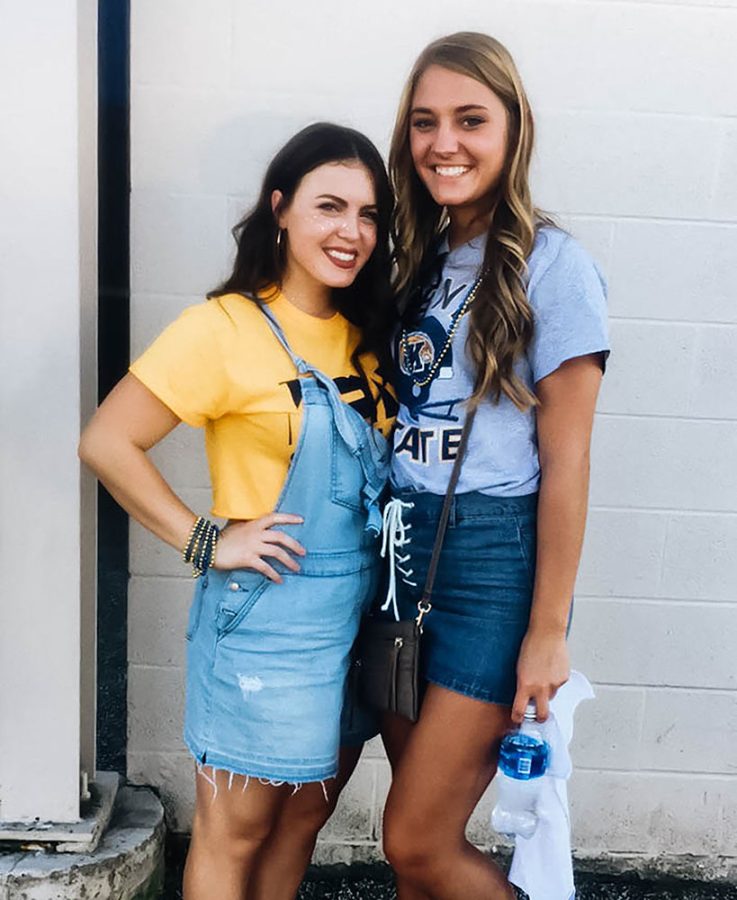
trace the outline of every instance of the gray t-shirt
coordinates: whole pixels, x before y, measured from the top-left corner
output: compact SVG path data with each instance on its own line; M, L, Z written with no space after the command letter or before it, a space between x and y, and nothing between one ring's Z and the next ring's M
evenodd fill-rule
M397 386L400 404L394 440L392 482L395 487L445 494L465 418L465 402L473 393L474 367L465 349L470 315L457 316L477 277L484 256L486 234L447 253L438 285L433 288L421 320L407 330L397 349ZM539 230L528 263L528 296L534 315L534 335L525 355L516 362L516 373L529 388L573 358L592 353L608 354L605 283L593 260L576 240L558 228L545 226ZM478 408L456 493L475 491L502 497L527 495L538 490L540 476L534 408L523 413L503 394L498 404L486 400ZM427 379L454 323L457 330L432 380L426 386L419 385Z

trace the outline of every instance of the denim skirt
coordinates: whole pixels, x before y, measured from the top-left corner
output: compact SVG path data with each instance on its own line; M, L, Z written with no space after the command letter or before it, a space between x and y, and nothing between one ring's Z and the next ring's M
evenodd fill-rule
M185 741L201 770L206 766L276 784L318 782L335 776L338 770L341 715L351 652L361 617L374 599L379 569L378 535L381 522L379 502L388 476L388 444L356 410L344 403L335 382L292 354L299 379L303 416L299 439L275 511L301 514L303 522L278 528L298 540L306 551L295 573L271 556L270 561L283 578L278 584L253 569L208 570L198 581L187 633L187 693L185 707ZM285 350L291 353L279 328L269 319Z
M474 492L455 496L436 575L430 612L424 617L420 661L423 679L476 699L511 706L516 692L516 666L520 648L528 627L535 575L537 494L501 499ZM415 618L425 581L444 497L424 492L394 490L393 500L402 518L388 541L394 540L392 570L385 573L385 589L379 599L381 617L395 618L394 601L399 619Z

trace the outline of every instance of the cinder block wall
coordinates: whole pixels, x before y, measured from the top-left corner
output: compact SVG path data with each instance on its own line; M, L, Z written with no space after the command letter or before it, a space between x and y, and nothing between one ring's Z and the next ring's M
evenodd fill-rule
M133 348L136 353L185 305L199 301L227 270L232 248L229 229L252 199L265 164L282 141L310 120L331 119L362 128L386 150L398 94L414 55L429 39L457 29L485 30L505 40L520 64L540 125L534 184L539 204L556 213L593 252L609 277L611 326L615 351L602 393L594 442L591 511L571 642L574 664L596 683L598 698L580 709L574 747L577 768L571 787L576 852L613 868L627 864L724 877L737 872L737 756L727 736L737 734L737 389L737 311L734 264L737 241L737 101L734 76L737 18L735 2L459 0L450 6L433 0L338 5L321 1L257 4L223 0L135 0L132 5L133 267ZM129 709L129 772L132 779L161 787L175 830L188 830L193 810L192 766L181 743L184 623L192 584L176 555L134 527L131 553ZM389 772L379 746L370 746L319 849L320 860L375 857ZM198 511L208 510L209 494L200 435L182 426L154 455L176 490ZM472 836L482 845L494 840L486 825L491 798L485 797L473 821Z

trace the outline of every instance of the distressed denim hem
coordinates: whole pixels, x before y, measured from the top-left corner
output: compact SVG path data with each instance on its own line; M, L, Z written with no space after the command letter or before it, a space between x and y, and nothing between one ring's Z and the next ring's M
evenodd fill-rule
M183 740L198 766L204 766L234 774L276 783L287 783L295 786L310 783L319 783L336 777L338 768L337 759L329 765L323 764L287 765L275 759L272 764L262 759L256 760L245 757L237 759L218 752L210 748L200 749L198 744L186 732Z

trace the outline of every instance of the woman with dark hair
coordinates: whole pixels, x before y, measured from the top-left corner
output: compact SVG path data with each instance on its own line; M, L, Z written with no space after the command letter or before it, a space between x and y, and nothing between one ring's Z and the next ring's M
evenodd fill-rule
M388 713L381 729L394 774L384 819L384 850L397 873L399 900L488 900L515 896L503 873L465 839L467 821L495 773L500 740L532 703L540 720L547 718L549 700L569 676L566 634L586 515L590 440L595 404L608 349L604 285L593 262L581 246L532 205L529 181L534 122L518 71L506 48L484 34L459 33L434 41L418 56L400 102L390 154L390 171L396 191L397 282L406 299L397 344L397 388L400 402L392 463L392 496L384 516L391 530L385 537L393 564L383 614L405 620L422 615L421 673L426 687L417 724ZM441 510L460 446L466 446L430 602L421 599Z
M390 188L382 160L369 139L350 129L319 123L295 135L270 163L257 204L235 229L238 246L233 274L205 302L184 311L139 358L101 406L81 438L80 455L120 503L138 521L181 553L198 578L189 617L185 741L196 762L196 809L184 885L186 900L286 900L294 897L318 834L361 750L346 748L339 771L340 720L348 658L362 612L375 594L380 500L388 472L387 438L396 409L385 356L394 319L389 277ZM224 528L195 513L173 492L145 453L182 421L204 429L213 490L213 515L229 520Z

